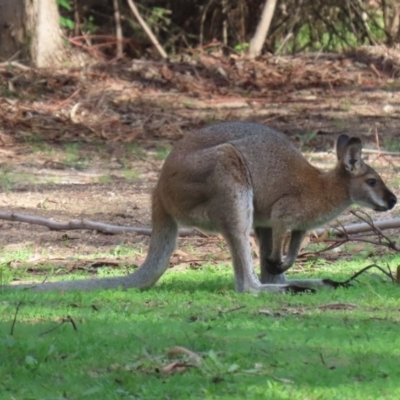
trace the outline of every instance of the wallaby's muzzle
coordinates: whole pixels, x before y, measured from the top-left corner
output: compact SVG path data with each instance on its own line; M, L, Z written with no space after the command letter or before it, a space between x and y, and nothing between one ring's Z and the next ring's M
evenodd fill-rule
M374 211L381 212L387 211L393 208L397 203L397 198L393 193L388 191L388 192L384 199L384 203L383 205L381 200L381 204L376 204L372 207L371 207Z
M386 211L391 209L395 206L397 202L397 198L394 194L390 192L390 195L388 196L387 205L388 205L386 209L384 208L375 211Z

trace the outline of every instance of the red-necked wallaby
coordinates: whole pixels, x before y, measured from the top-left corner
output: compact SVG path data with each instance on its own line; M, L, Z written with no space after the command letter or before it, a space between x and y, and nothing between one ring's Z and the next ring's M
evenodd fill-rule
M396 197L386 186L378 174L361 159L362 145L360 139L341 135L336 144L337 164L331 171L323 172L311 165L294 145L282 134L260 124L245 122L228 122L213 125L189 134L177 143L163 165L160 176L152 196L152 235L147 257L142 266L132 274L122 277L49 283L35 286L35 290L106 289L119 287L128 288L147 288L155 284L168 267L170 257L175 247L179 224L193 226L209 231L220 232L227 241L232 256L236 287L239 292L259 291L282 292L291 287L316 288L326 285L330 281L317 279L303 280L286 280L285 273L294 263L306 231L322 225L336 217L353 203L379 211L385 211L393 208L397 201ZM254 271L248 235L253 226L260 245L261 275L260 280ZM287 257L282 261L282 246L287 231L292 232Z

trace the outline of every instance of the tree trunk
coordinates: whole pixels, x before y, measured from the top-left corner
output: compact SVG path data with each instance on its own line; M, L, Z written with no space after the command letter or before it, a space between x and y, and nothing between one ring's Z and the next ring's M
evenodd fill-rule
M274 13L277 0L266 0L264 6L260 21L258 25L255 33L253 37L250 42L248 53L248 57L252 58L256 57L260 54L268 32L272 19Z
M59 17L56 0L0 0L0 58L4 61L12 57L26 60L36 67L48 67L55 66L62 61L63 51L62 41L59 26Z

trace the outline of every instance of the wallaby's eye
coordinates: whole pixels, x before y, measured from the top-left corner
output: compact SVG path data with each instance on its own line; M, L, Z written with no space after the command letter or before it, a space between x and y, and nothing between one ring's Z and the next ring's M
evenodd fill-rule
M371 179L367 179L366 183L371 187L374 187L376 185L377 181L376 179L372 178Z

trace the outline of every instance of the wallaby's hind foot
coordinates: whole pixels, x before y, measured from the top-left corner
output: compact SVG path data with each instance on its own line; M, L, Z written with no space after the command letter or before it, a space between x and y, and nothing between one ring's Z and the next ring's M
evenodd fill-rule
M342 286L340 283L327 279L286 279L285 274L278 275L270 275L265 277L268 283L261 283L253 288L252 292L289 293L296 294L299 293L315 293L322 289L335 289Z
M329 279L323 279L323 283L327 286L331 287L335 289L340 288L348 288L353 287L353 284L347 281L342 282Z
M292 295L301 294L314 294L318 291L316 289L312 288L306 288L301 286L293 285L289 284L287 287L287 293L294 294Z

